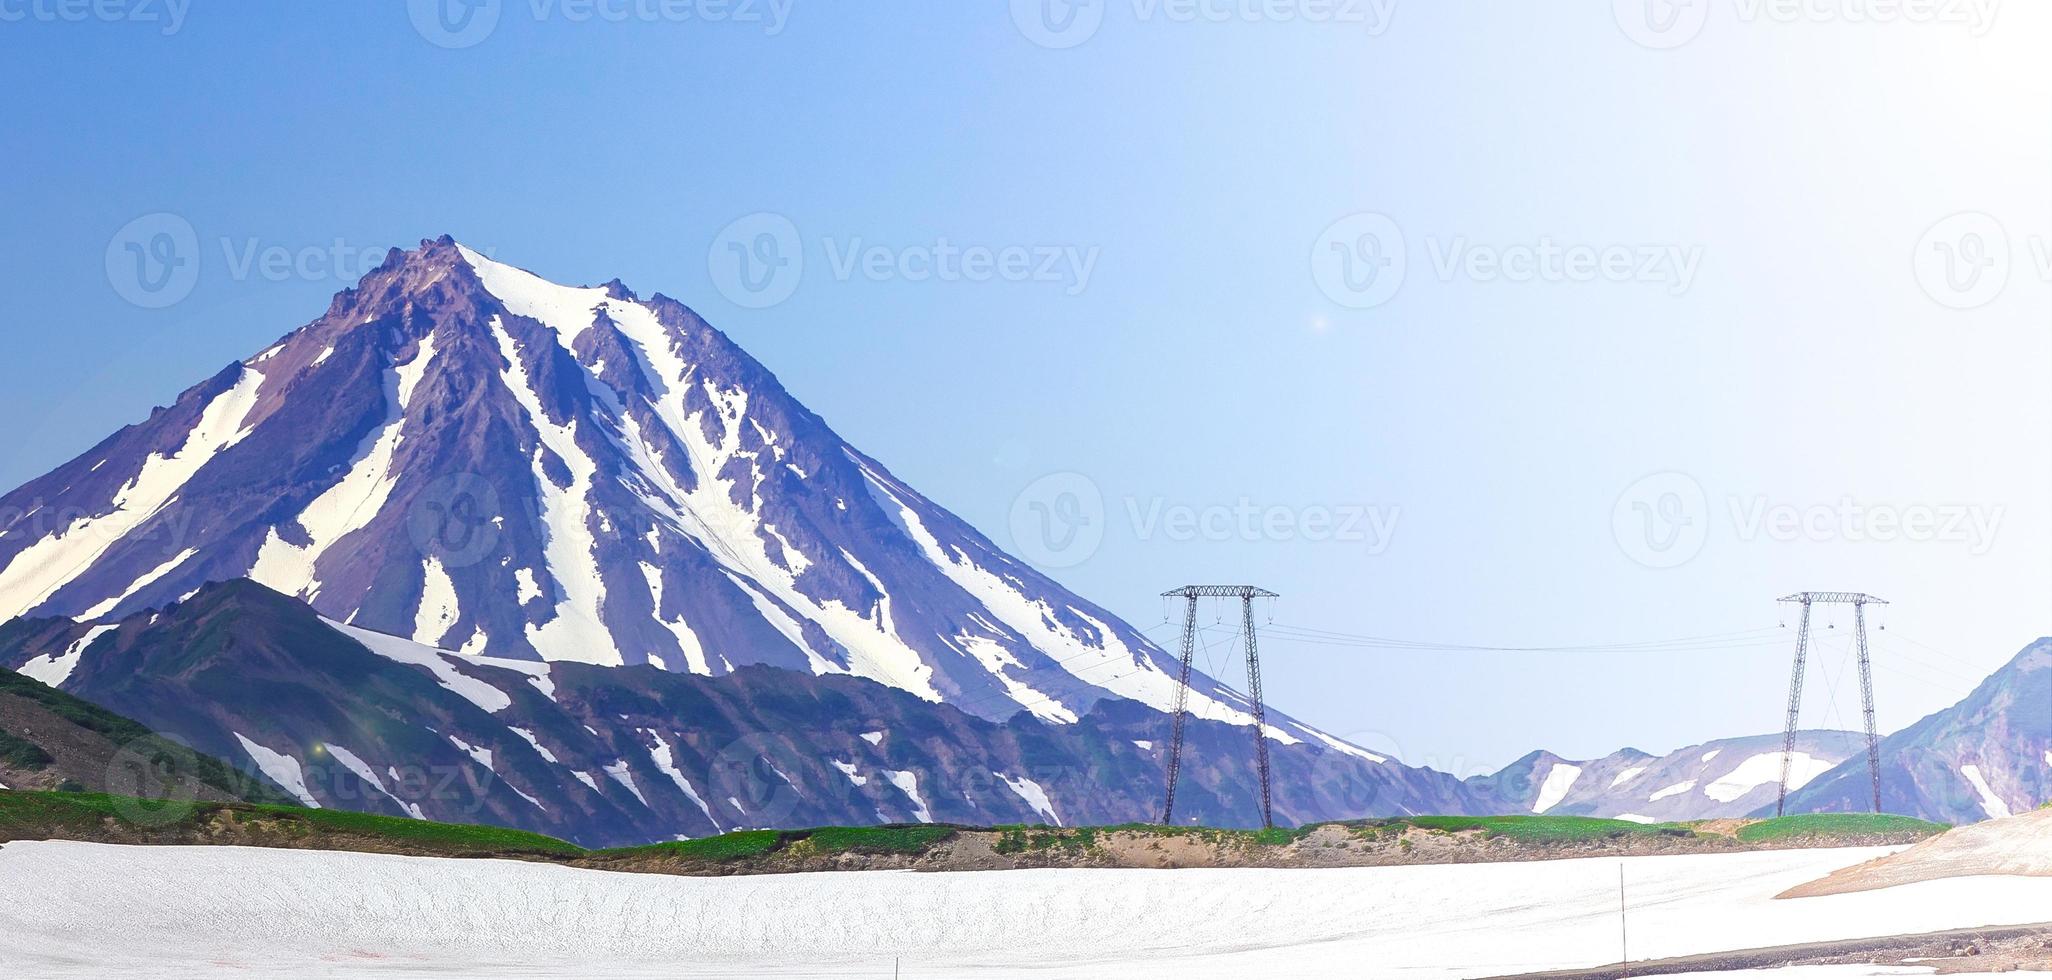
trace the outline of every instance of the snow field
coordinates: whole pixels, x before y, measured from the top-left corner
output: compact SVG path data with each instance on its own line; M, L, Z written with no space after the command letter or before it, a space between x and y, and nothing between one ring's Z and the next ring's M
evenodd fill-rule
M1777 902L1770 895L1829 871L1889 852L1878 848L1497 864L1325 870L1061 870L948 873L872 872L693 879L586 871L536 864L234 848L139 848L37 841L0 847L0 964L34 976L142 975L531 976L548 972L617 976L885 976L896 958L907 977L1350 976L1448 978L1594 965L1616 959L1618 867L1624 867L1634 959L1848 937L2015 923L2039 917L2052 899L2052 879L1980 878L1927 882L1879 892Z

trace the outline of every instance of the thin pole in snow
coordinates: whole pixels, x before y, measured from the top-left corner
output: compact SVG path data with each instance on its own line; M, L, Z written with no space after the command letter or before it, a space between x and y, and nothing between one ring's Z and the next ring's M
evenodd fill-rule
M1622 976L1629 979L1628 933L1626 919L1625 871L1621 861L1619 869L1620 923Z

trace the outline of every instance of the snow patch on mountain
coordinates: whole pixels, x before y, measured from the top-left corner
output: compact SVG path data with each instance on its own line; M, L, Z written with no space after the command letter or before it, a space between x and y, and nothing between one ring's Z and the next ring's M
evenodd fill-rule
M887 781L897 788L912 802L914 818L921 823L931 823L932 819L926 803L920 793L917 774L909 771L887 770L882 772Z
M992 773L1044 818L1056 826L1063 826L1062 820L1056 812L1044 788L1037 782L1027 777L1013 777L1001 772Z
M433 646L439 645L460 619L460 601L454 584L438 556L429 556L423 562L423 590L418 606L413 634L414 641Z
M199 552L197 548L188 548L166 562L136 579L122 592L86 610L79 618L83 620L94 620L106 615L121 603L178 568Z
M649 730L648 735L655 741L650 750L651 759L660 771L670 778L682 793L718 828L720 824L707 803L700 795L687 778L675 765L673 749L659 734Z
M591 528L590 492L599 467L577 443L577 420L561 424L551 420L533 386L521 346L508 333L500 317L494 316L489 327L505 362L501 379L523 410L541 443L531 460L544 530L544 552L550 576L562 593L553 618L540 625L528 625L527 639L544 658L617 666L623 663L598 609L604 598L604 585L596 560L596 543ZM549 456L569 471L569 487L558 486L546 466Z
M1648 798L1648 802L1656 802L1667 798L1684 794L1695 788L1697 781L1692 779L1671 785L1657 791Z
M382 380L387 413L383 424L364 438L340 479L300 510L294 519L307 544L290 544L274 526L269 532L247 577L285 593L311 599L320 593L317 564L338 541L368 526L385 507L399 479L392 465L404 436L411 399L435 354L435 343L432 334L422 338L415 355L407 364L386 369Z
M1557 805L1565 798L1583 771L1580 767L1564 763L1555 763L1548 773L1540 789L1538 797L1532 805L1531 812L1538 814L1543 814Z
M558 764L560 760L546 747L542 745L534 733L530 730L517 727L509 727L509 731L529 743L540 756L547 762L551 764ZM665 752L668 746L664 746Z
M107 550L160 512L208 461L240 442L251 431L245 425L265 380L263 373L244 367L234 386L210 400L180 448L170 455L147 455L137 473L114 494L109 513L78 518L65 528L34 543L0 567L0 621L12 619L39 605L97 561Z
M1703 788L1704 795L1720 802L1734 802L1762 784L1779 783L1782 774L1783 752L1752 755L1731 771ZM1795 790L1833 768L1836 763L1798 751L1790 757L1788 790Z
M53 688L60 687L76 667L85 650L102 635L116 628L113 624L93 626L83 636L69 644L60 655L33 659L21 666L17 672L41 682Z
M620 760L602 767L606 775L630 791L644 807L648 806L648 801L635 782L628 763L624 760Z
M1989 818L2002 818L2012 816L2012 811L2008 804L1997 795L1990 786L1978 765L1970 763L1960 766L1960 773L1968 782L1978 795L1980 806Z
M370 766L348 749L331 743L320 747L360 779L399 806L415 819L425 819L418 804L403 800L392 792Z
M251 740L239 732L234 732L234 736L252 760L266 777L292 794L304 806L318 810L321 806L306 785L302 768L297 759L274 751Z
M498 713L511 705L512 699L499 689L460 671L451 660L457 655L399 637L391 636L324 619L328 625L353 639L372 652L391 660L426 668L432 672L441 686L459 695L487 712Z

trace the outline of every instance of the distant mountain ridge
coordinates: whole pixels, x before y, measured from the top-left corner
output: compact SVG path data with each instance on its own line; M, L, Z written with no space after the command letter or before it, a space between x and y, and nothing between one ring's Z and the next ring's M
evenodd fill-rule
M2028 811L2052 800L2052 637L2033 641L1959 702L1881 740L1882 807L1888 811L1949 823L1966 823ZM1791 795L1787 805L1796 812L1865 810L1871 807L1871 786L1865 758L1849 759Z
M1606 817L1647 823L1752 816L1764 805L1771 814L1781 777L1782 733L1708 741L1658 756L1628 748L1596 760L1571 761L1543 751L1532 753L1495 774L1466 780L1470 788L1497 801L1500 811ZM1834 731L1798 731L1790 784L1801 787L1850 757L1864 758L1864 735Z
M285 803L287 796L272 782L240 772L237 767L164 737L140 723L0 667L0 790L109 793L133 799L174 801L171 805L191 801ZM123 803L130 817L147 821L158 804ZM7 635L6 627L0 627L0 639Z

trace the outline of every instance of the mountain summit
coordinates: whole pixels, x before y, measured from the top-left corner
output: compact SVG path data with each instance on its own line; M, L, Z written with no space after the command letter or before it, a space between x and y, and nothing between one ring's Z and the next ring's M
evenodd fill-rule
M858 676L996 720L1024 711L1054 724L1073 723L1098 700L1117 696L1166 710L1175 686L1172 659L1127 624L1027 567L840 438L750 356L681 303L658 294L643 300L621 283L566 288L442 238L390 255L319 317L0 502L0 618L27 615L109 621L190 595L204 583L247 578L305 601L327 619L468 655L724 675L749 665ZM1191 700L1196 716L1249 725L1244 698L1200 676ZM1281 742L1341 743L1282 718L1270 731Z
M1141 633L1018 561L839 437L752 358L680 302L623 286L563 287L443 238L389 256L317 318L0 502L0 663L255 768L309 804L516 825L589 842L636 842L788 822L1137 820L1158 808L1177 664ZM1269 712L1281 819L1294 821L1408 812L1468 812L1486 804L1449 775L1403 766ZM1245 697L1202 675L1192 677L1187 813L1210 823L1247 823L1255 816ZM406 775L447 791L411 792Z

